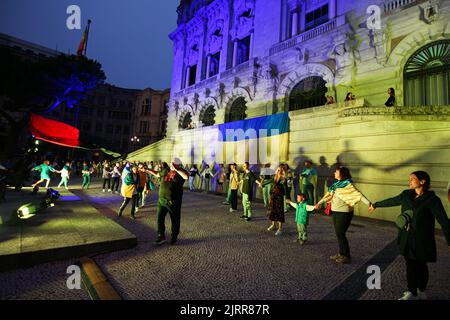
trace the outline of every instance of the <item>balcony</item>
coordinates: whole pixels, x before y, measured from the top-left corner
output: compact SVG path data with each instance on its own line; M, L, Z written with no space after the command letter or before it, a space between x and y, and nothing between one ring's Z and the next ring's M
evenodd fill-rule
M190 86L174 94L174 98L176 99L189 94L196 91L198 89L206 86L212 83L216 82L218 76L216 75L209 78L205 79L198 83Z
M406 8L420 3L425 2L425 0L394 0L390 1L387 1L383 6L383 13L388 14L392 12L402 8Z
M307 31L294 37L277 44L271 47L269 51L269 55L271 56L296 46L297 45L312 39L316 38L321 35L337 28L345 24L346 20L344 14L315 28Z

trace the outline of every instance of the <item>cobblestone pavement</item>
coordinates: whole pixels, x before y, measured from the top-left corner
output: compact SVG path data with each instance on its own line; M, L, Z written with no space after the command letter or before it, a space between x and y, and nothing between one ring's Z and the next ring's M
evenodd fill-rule
M221 204L223 198L212 194L184 192L179 242L173 246L166 244L158 247L152 243L156 237L156 194L152 194L148 205L137 212L137 220L129 219L129 207L125 211L124 216L120 218L115 215L122 200L120 196L104 193L95 185L88 192L74 191L81 198L88 201L104 215L108 216L137 236L139 245L133 249L98 255L93 258L106 274L113 286L124 299L188 299L241 300L245 299L284 300L319 299L397 299L403 291L406 282L403 261L391 243L397 235L393 223L358 218L354 219L348 233L352 256L352 263L347 265L336 265L327 258L337 252L337 244L331 218L315 214L310 219L308 243L303 246L293 242L296 234L293 210L287 214L282 236L277 237L266 230L269 225L262 203L254 203L254 218L248 222L239 218L242 213L242 206L238 213L228 213L229 207ZM75 299L88 298L86 291L70 292L65 287L65 268L72 263L68 261L37 266L31 269L0 273L1 288L0 297L9 299L24 298L36 299L39 294L41 298ZM430 265L430 275L429 297L433 299L449 299L450 259L443 237L438 235L438 263ZM382 290L368 290L366 284L368 276L366 272L367 264L382 264ZM170 237L170 220L167 216L166 225Z

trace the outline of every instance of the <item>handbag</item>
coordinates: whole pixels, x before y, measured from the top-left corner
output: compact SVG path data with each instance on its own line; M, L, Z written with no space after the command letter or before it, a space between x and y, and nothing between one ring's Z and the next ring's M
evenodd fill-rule
M396 218L395 222L398 228L402 230L407 229L405 230L409 230L410 225L412 221L413 213L413 211L411 210L407 210L403 212Z
M324 211L326 215L330 216L331 214L331 203L334 195L333 195L328 203L326 209L325 207L325 211Z

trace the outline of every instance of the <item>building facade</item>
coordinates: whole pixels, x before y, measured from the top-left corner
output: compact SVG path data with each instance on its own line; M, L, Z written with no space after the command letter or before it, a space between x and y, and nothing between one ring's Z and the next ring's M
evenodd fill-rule
M181 1L178 11L178 27L170 36L174 45L174 58L169 117L169 133L247 118L323 105L329 95L337 102L342 102L349 91L359 98L365 99L365 105L385 105L387 88L395 88L398 106L449 105L449 28L446 22L449 18L450 1L399 0L357 1L329 0L193 0Z
M167 122L167 106L170 95L170 89L159 91L148 88L140 91L136 98L136 105L133 124L131 134L132 138L136 137L140 141L132 141L131 145L134 150L148 145L162 139L166 136Z
M149 159L170 161L175 155L187 163L218 165L217 153L222 149L217 124L287 112L289 119L288 158L282 160L299 173L305 160L312 160L319 174L317 193L319 197L331 182L336 165L348 166L358 187L372 202L394 196L408 188L409 173L423 169L431 175L433 189L450 213L450 204L447 199L447 186L450 179L450 100L450 0L377 0L373 1L315 0L192 0L181 1L178 11L178 28L169 35L174 45L173 71L169 109L167 138L131 154L129 160ZM368 214L367 208L356 206L355 214L393 221L398 214L398 208L377 210L377 215ZM392 107L386 107L388 87L396 91L396 104ZM348 93L355 99L344 101Z

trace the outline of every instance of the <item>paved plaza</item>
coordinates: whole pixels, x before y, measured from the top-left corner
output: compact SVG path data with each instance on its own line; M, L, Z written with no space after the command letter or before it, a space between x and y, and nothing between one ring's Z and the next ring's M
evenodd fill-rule
M111 284L123 299L179 300L254 300L333 300L337 299L364 300L398 299L405 289L406 279L404 262L395 244L396 230L393 223L361 218L354 219L348 233L352 256L352 264L338 265L329 260L329 256L337 253L337 243L331 218L323 215L311 215L309 229L309 241L303 246L293 242L296 236L296 229L293 210L287 214L283 234L278 237L266 230L269 225L262 203L254 203L254 218L250 221L241 220L242 208L240 204L238 213L228 213L229 207L222 204L223 198L212 194L185 191L183 201L180 236L177 245L154 246L153 242L156 237L156 194L151 194L148 205L137 212L137 221L129 218L129 207L125 211L123 217L119 218L116 213L122 200L120 196L102 192L97 181L89 191L81 191L79 185L74 185L73 194L97 210L97 214L113 221L137 237L138 245L132 249L96 254L91 256L108 278ZM36 265L30 268L0 272L0 299L90 299L87 289L69 290L66 286L66 268L75 262L75 258ZM435 300L450 300L450 258L444 238L439 230L437 238L438 262L430 265L429 298ZM366 268L371 265L378 265L382 270L380 290L369 290L366 283L369 276ZM167 217L168 233L170 237L170 219Z

